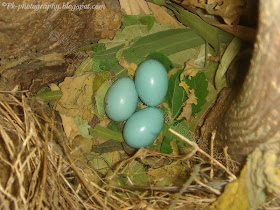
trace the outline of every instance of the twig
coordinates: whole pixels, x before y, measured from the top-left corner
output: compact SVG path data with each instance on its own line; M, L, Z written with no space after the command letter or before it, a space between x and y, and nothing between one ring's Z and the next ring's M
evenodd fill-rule
M1 201L0 209L10 210L8 209L10 209L8 200L6 199L5 198L3 194L1 192L0 194L0 203Z
M46 124L45 129L45 142L44 149L43 166L43 173L42 177L41 190L38 203L37 209L40 210L42 205L42 201L43 199L45 186L46 182L47 168L47 164L48 148L48 140L49 136L48 132L49 134L48 128L49 130L49 126L50 125Z
M207 153L200 148L195 142L191 141L187 138L177 132L172 129L169 129L169 131L180 138L185 141L195 149L202 154L211 160L212 158L213 160L213 162L217 164L220 167L226 171L232 178L234 181L236 178L236 176L231 172L222 164L220 162L213 158Z
M13 91L0 91L0 93L8 93L12 94L17 93L22 93L29 92L29 90L15 91L11 90Z
M213 179L214 175L213 164L214 154L213 149L214 151L214 142L216 134L216 130L215 129L212 133L210 144L210 154L211 158L210 162L211 160L210 164L211 163L210 178Z
M212 187L205 184L199 180L195 178L195 180L194 178L195 182L198 182L196 183L204 187L209 190L215 194L220 195L221 193L219 190L215 189Z
M183 158L185 160L189 160L197 151L197 150L195 147L194 150L193 150L189 153Z
M12 201L13 201L15 208L15 209L19 209L17 199L11 194L5 190L2 186L1 184L0 186L0 192L4 195L9 199Z
M62 173L59 174L63 180L69 188L80 202L85 208L87 210L87 209L84 203L80 197L76 192L71 185L63 175Z
M134 160L135 159L140 157L144 155L145 157L146 151L141 148L141 149L138 150L133 156L126 159L119 163L118 167L116 169L111 177L107 177L110 179L108 180L111 180L116 176L118 172L121 168L121 167L127 163L129 163L129 162Z
M228 151L228 146L225 146L223 149L225 157L226 163L226 168L229 169L229 163L227 149Z
M171 205L170 204L169 210L173 210L176 205L176 203L177 203L179 199L186 190L188 187L192 182L194 180L200 169L201 168L197 165L196 165L190 177L183 186L179 192L176 196L175 201L174 199Z
M70 163L71 167L73 170L77 175L80 180L84 186L91 194L95 194L94 199L105 209L109 209L102 201L100 196L96 194L96 191L92 186L84 177L81 173L77 166L75 164L70 156L67 152L66 145L63 145L63 148L65 152L66 156L68 159ZM113 207L115 207L114 205Z

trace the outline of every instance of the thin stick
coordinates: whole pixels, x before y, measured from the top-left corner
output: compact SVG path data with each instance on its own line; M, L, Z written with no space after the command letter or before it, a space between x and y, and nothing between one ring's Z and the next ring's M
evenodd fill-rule
M111 180L116 176L118 172L121 168L121 167L127 163L129 163L129 162L134 160L135 159L140 157L147 152L141 148L133 155L133 156L126 159L119 163L118 167L116 169L111 177L109 177L109 180Z
M195 147L194 150L193 150L189 153L183 158L185 160L189 160L197 151L197 150Z
M10 210L8 209L10 209L8 200L6 199L5 198L3 194L1 192L0 194L0 203L1 201L0 209Z
M21 91L0 91L0 93L8 93L12 94L17 93L22 93L29 92L29 90L23 90Z
M49 130L49 126L50 125L46 124L45 129L45 142L44 149L43 166L43 170L42 181L40 193L39 200L37 208L39 210L42 208L42 202L44 194L45 184L46 184L47 166L48 147L48 140L49 136L48 132L49 134L48 128Z
M195 182L198 182L196 183L204 187L209 190L215 194L219 195L222 193L218 190L213 188L212 187L205 184L199 180L195 178L195 180L194 178Z
M214 151L213 153L214 147L214 142L216 134L216 130L215 129L212 133L210 144L210 154L211 158L210 162L211 160L210 164L211 163L210 178L213 179L214 175L213 165L214 163L213 164L214 155Z
M106 207L102 201L100 196L96 194L96 191L92 186L84 177L81 173L80 171L74 163L72 159L68 153L66 152L67 150L65 145L63 145L63 146L66 156L68 159L70 163L71 167L73 170L77 175L80 180L84 186L91 194L95 194L94 199L105 209L109 209L107 206ZM114 205L113 207L115 207Z
M195 142L191 141L187 138L177 132L172 129L169 129L169 131L180 138L185 141L195 149L197 149L197 151L204 155L211 160L212 158L213 160L213 162L226 171L232 178L234 181L236 178L236 176L231 172L222 164L220 162L213 158L207 153L200 148Z
M178 194L176 196L175 201L174 199L168 210L173 210L175 208L176 204L177 203L179 199L182 195L187 189L192 182L194 180L200 169L201 168L197 165L196 165L190 177L183 186L180 190Z
M63 175L62 173L59 174L63 180L69 188L78 199L80 202L85 208L86 209L89 209L87 208L86 207L84 203L80 197L77 193L72 187L71 185Z
M228 151L228 146L225 146L223 149L225 157L226 163L226 168L229 169L229 163L227 149Z

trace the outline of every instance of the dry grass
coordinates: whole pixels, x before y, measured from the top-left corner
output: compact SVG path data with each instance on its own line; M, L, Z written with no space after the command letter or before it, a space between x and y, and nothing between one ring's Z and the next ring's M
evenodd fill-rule
M174 156L160 153L142 148L135 155L120 162L108 177L100 177L96 171L89 167L86 160L77 148L70 148L58 116L44 103L33 97L27 97L25 93L21 93L21 101L10 94L10 100L0 101L0 185L0 209L128 209L202 209L210 205L222 191L222 186L227 183L221 180L217 182L207 182L207 178L215 171L215 175L221 173L234 177L228 167L224 166L193 143L194 150L183 156ZM171 186L165 187L145 186L113 186L109 183L115 176L121 174L128 165L137 159L142 159L147 157L172 158L176 161L188 161L191 175L182 187ZM273 209L273 200L264 204L262 209ZM201 154L206 157L202 159ZM183 140L188 141L184 136Z
M215 170L215 174L223 171L231 176L233 175L229 170L195 145L193 151L184 156L172 156L141 148L134 156L120 162L108 177L100 177L96 171L89 167L86 160L77 148L70 147L57 114L53 111L43 102L33 97L27 97L28 93L21 93L20 101L9 93L4 93L9 95L10 101L0 101L0 167L1 171L0 200L0 209L189 209L204 208L210 205L221 192L221 188L225 183L205 183L205 178ZM173 158L178 161L189 161L190 168L194 168L193 173L182 188L173 186L168 187L140 186L113 186L109 183L115 176L121 174L128 165L137 158L151 157ZM202 153L208 157L202 159L198 153Z
M178 194L165 188L159 190L155 189L142 189L138 190L121 187L109 187L105 180L100 178L93 169L89 168L82 156L78 156L68 147L68 143L59 120L56 116L54 112L50 110L48 106L34 98L25 96L23 93L20 100L12 96L12 101L0 101L0 131L1 135L0 154L1 183L0 188L0 209L167 209L176 197L175 209L198 208L203 208L207 206L215 200L215 196L206 196L205 193L200 195L190 194L181 192ZM114 175L125 165L139 156L148 153L141 151L130 158L122 162L116 168Z

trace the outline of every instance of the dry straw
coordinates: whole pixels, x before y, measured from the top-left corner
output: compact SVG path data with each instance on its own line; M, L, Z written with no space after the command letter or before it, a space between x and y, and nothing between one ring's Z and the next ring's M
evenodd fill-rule
M214 201L221 189L206 189L208 184L203 183L203 166L204 160L198 157L192 152L186 156L179 156L165 155L146 149L141 149L133 156L119 163L108 177L101 177L90 167L82 154L77 156L78 149L70 148L58 116L44 103L33 97L27 97L25 93L20 93L20 100L8 93L2 93L9 96L9 100L0 101L0 164L1 174L0 197L0 209L160 209L166 209L170 206L175 209L180 208L204 208ZM196 170L194 174L183 187L177 186L162 187L148 186L111 186L109 182L133 161L147 156L159 156L171 158L175 161L187 160L191 166L201 165L200 170ZM196 151L200 152L199 148L195 146ZM233 175L224 167L229 175ZM212 161L219 166L218 162ZM199 183L195 186L193 182ZM205 187L201 186L201 182Z

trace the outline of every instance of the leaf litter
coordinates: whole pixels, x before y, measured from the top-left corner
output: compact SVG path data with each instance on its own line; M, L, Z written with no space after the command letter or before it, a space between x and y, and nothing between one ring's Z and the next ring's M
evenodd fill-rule
M197 16L178 6L171 3L165 6L171 10L181 23L186 26L179 25L177 20L166 12L166 8L139 0L134 2L122 0L121 4L123 13L123 25L113 40L99 40L98 44L91 46L91 54L78 68L75 76L66 78L59 86L60 90L43 89L37 94L47 102L56 100L54 109L58 111L61 117L64 130L72 150L76 151L74 159L83 159L83 171L93 170L92 179L96 186L108 190L114 197L124 201L133 200L140 196L143 191L151 192L155 189L160 192L169 192L171 186L178 191L191 177L195 165L209 165L209 160L194 155L201 150L195 144L185 141L181 136L194 141L195 131L199 122L214 102L221 88L226 86L225 71L240 49L240 43L229 34L218 29L205 22ZM141 148L132 156L127 155L123 148L124 141L122 135L123 123L110 122L104 111L104 98L113 81L119 77L128 76L133 77L138 65L143 61L150 58L155 59L161 62L169 72L169 85L167 95L160 107L165 117L165 123L162 131L157 140L147 148ZM207 169L198 171L195 178L211 184ZM161 200L163 194L158 194L159 203L153 204L155 208L164 205L165 201ZM209 61L211 56L218 56L222 55L222 61ZM157 14L165 14L165 22L158 22ZM89 125L95 115L99 121L93 126ZM202 192L209 191L198 188L190 192ZM209 199L207 205L214 201ZM222 170L218 166L215 171ZM204 199L210 198L204 194ZM223 62L228 65L222 66Z

